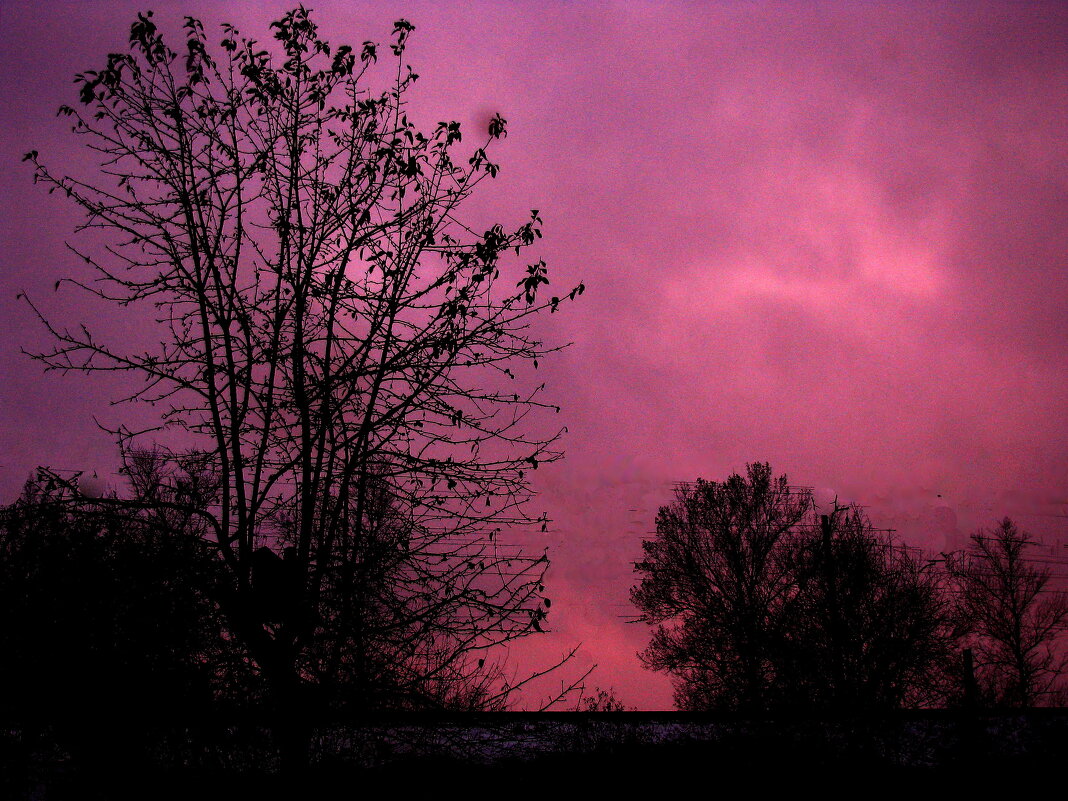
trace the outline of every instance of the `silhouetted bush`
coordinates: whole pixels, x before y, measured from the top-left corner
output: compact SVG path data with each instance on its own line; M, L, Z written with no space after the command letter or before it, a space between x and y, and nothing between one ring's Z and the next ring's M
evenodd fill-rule
M20 499L0 513L0 690L4 722L24 724L94 720L101 724L117 719L194 722L219 710L219 704L254 696L254 679L239 648L230 640L213 594L222 574L208 545L194 533L163 529L146 519L116 513L100 503L92 507L30 484Z

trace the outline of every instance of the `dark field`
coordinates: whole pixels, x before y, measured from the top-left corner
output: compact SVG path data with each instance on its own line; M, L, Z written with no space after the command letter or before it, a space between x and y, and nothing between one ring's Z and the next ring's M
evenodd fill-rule
M255 797L362 797L372 788L392 789L403 794L472 791L476 798L514 784L550 792L565 786L585 792L628 787L672 792L682 783L725 788L744 781L755 790L824 787L846 790L885 781L897 787L917 781L960 788L1010 780L1024 788L1063 769L1068 748L1068 709L1006 713L907 712L876 718L740 717L669 713L545 714L502 713L497 715L374 717L353 725L332 724L315 729L311 767L304 775L282 775L268 728L254 724L92 731L72 725L3 732L4 793L6 797L45 799L144 797L250 798Z

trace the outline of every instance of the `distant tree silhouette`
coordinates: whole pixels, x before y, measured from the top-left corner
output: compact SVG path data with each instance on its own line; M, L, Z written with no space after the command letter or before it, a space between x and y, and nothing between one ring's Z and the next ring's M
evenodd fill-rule
M72 199L107 244L94 251L72 245L88 273L60 280L106 301L148 310L162 326L161 346L150 352L127 349L82 326L59 326L27 298L57 344L37 357L49 370L134 373L145 381L130 399L162 405L161 427L181 432L209 463L214 484L197 495L184 491L184 469L166 470L164 508L200 518L230 579L220 601L230 625L267 679L282 721L302 719L343 681L361 687L359 704L380 704L366 693L400 682L406 701L474 703L488 692L494 646L543 630L545 556L528 556L500 538L503 532L533 523L527 471L560 457L557 434L532 420L553 408L516 376L551 351L529 332L532 320L582 293L583 285L546 299L547 268L541 260L523 267L508 260L541 237L539 212L511 231L494 224L479 235L460 219L463 205L479 184L500 170L487 153L506 133L505 119L493 117L479 145L462 154L460 123L444 120L426 135L406 116L406 94L418 77L403 58L413 25L401 19L393 27L391 77L376 87L372 76L378 48L329 45L303 7L270 24L274 42L264 47L225 24L217 56L199 20L186 17L181 53L168 48L150 13L140 14L130 29L130 52L110 55L103 69L78 75L80 105L61 107L80 139L102 156L101 173L85 180L55 173L30 151L35 181ZM128 462L147 432L114 431ZM184 451L156 449L156 457L178 464ZM143 492L133 507L153 500Z
M732 475L723 483L701 481L678 488L675 503L659 509L656 537L643 543L645 558L635 566L641 578L631 597L647 622L658 624L642 659L647 667L673 674L677 706L683 710L722 709L735 710L881 708L934 703L943 695L952 654L951 616L942 581L904 548L877 534L860 509L836 507L831 515L817 516L810 492L791 489L785 475L773 479L769 464L749 464L746 476Z
M637 711L635 707L629 707L619 700L613 689L605 689L598 687L592 695L582 695L577 706L577 711L590 713L597 712L612 712Z
M1029 561L1029 551L1035 542L1006 517L993 530L982 530L972 535L969 549L950 565L959 588L961 628L968 633L975 659L975 675L982 700L991 704L1018 707L1062 704L1065 700L1064 676L1068 673L1068 654L1057 647L1068 621L1068 593L1050 588L1050 569Z
M702 481L677 489L675 502L658 510L655 538L643 542L644 558L635 566L642 579L632 592L632 600L649 623L659 624L641 660L648 668L666 671L674 676L676 705L681 709L763 709L773 704L777 692L777 648L785 637L783 613L794 591L794 580L781 549L795 535L810 506L809 498L790 489L785 476L773 479L769 464L750 464L745 477L735 474L722 483Z
M811 708L848 710L940 705L951 692L955 666L952 599L943 576L914 551L894 541L887 532L876 532L860 507L836 507L830 515L811 515L805 528L787 544L785 557L795 585L786 609L780 673L786 704Z

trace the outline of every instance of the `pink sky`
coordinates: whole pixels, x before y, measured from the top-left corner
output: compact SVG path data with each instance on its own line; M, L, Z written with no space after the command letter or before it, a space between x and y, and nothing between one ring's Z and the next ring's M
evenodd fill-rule
M673 481L724 478L750 461L767 461L797 484L832 488L916 544L942 550L1007 513L1051 546L1068 545L1068 50L1068 10L1061 4L767 3L311 3L328 40L387 40L393 19L404 15L417 26L407 54L422 77L413 91L420 115L480 125L495 110L508 118L510 134L498 150L503 173L473 208L476 217L518 223L535 207L546 222L542 251L554 286L588 285L579 303L545 322L545 337L575 345L541 366L568 430L565 461L538 471L539 507L556 520L550 536L551 633L513 656L521 667L582 644L574 672L597 662L591 684L615 688L623 700L643 708L670 707L670 683L641 669L635 655L647 642L646 628L625 624L632 561ZM20 154L36 148L48 163L84 164L55 108L74 99L73 73L99 67L106 52L123 49L138 2L4 2L0 7L0 175L2 179L0 314L6 335L0 348L0 494L10 501L34 465L113 470L115 450L90 417L108 418L113 385L47 376L18 351L41 340L15 292L28 290L60 311L80 308L50 288L73 264L62 244L79 218L70 207L34 188ZM182 3L155 3L159 22L174 25L187 13L261 34L287 3Z

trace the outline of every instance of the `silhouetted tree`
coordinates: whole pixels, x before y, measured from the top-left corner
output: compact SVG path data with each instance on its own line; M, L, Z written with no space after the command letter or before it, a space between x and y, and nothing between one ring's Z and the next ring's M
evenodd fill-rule
M642 581L632 590L632 600L647 622L659 624L641 658L646 667L669 672L674 677L676 705L681 709L764 709L774 701L777 680L776 650L785 636L783 612L794 591L794 579L781 555L784 543L794 536L810 505L809 497L790 488L785 476L773 479L769 464L749 464L746 477L734 473L723 483L700 481L677 488L675 502L658 510L655 538L643 542L644 559L635 565Z
M951 693L955 660L952 599L943 577L913 550L894 541L888 533L876 531L860 507L841 508L836 504L832 514L817 516L813 511L798 535L790 539L785 556L796 586L784 614L781 670L784 704L804 707L849 710L939 705Z
M1017 707L1026 707L1062 703L1064 694L1063 678L1068 668L1068 654L1058 649L1058 641L1068 621L1068 594L1049 588L1050 571L1029 561L1028 551L1035 543L1006 517L996 528L972 534L970 548L949 566L959 587L961 626L968 634L975 658L975 674L981 697L988 703Z
M477 540L444 543L438 535L415 524L413 511L400 503L384 478L370 473L359 538L354 537L349 520L342 520L342 541L332 549L331 562L325 566L317 614L318 626L310 633L307 668L335 708L454 709L479 710L504 708L508 694L499 664L488 664L485 652L473 652L473 643L484 643L489 630L504 636L513 626L514 608L498 605L489 594L500 590L497 582L486 581L486 571L519 579L538 559L515 553L511 547L493 548ZM524 611L521 624L529 628L531 615Z
M406 116L406 94L418 77L403 59L412 24L397 20L390 47L396 64L382 87L372 83L377 46L332 46L322 38L302 7L271 24L274 53L225 24L217 56L198 20L186 17L181 53L169 49L150 14L140 14L130 30L130 53L111 54L102 70L78 75L81 105L61 107L78 136L102 156L102 173L84 180L54 173L31 151L35 179L79 204L107 244L94 252L73 246L91 275L62 279L108 302L152 309L164 332L155 351L126 350L83 327L58 326L28 300L57 343L38 357L48 369L94 372L129 371L145 379L130 399L164 405L161 426L177 430L211 461L216 491L184 502L204 522L232 580L221 600L229 621L269 681L283 719L301 717L322 696L308 691L347 672L366 688L376 685L381 662L355 644L322 650L336 622L396 633L371 596L383 593L408 622L434 620L435 640L407 638L409 658L400 671L424 669L441 679L484 669L487 649L542 629L544 556L530 557L499 541L500 532L531 523L527 471L560 457L556 433L534 434L530 414L559 409L540 400L541 388L517 390L515 371L550 352L528 329L537 314L557 310L561 297L543 298L547 266L541 261L516 269L507 261L541 237L538 211L513 231L494 224L478 235L459 216L479 182L498 173L488 148L507 133L504 119L494 116L480 144L461 156L460 123L444 120L426 135ZM141 433L120 426L115 432L126 455L136 450ZM434 592L449 585L445 602Z
M952 657L951 612L939 575L926 569L908 550L877 534L859 508L838 508L828 516L817 515L810 491L791 489L785 475L773 480L769 465L758 463L720 483L701 481L678 488L675 503L659 509L656 537L643 543L645 558L635 566L642 578L631 597L647 622L659 624L642 658L645 666L672 674L679 708L756 710L894 707L934 703L942 696Z

